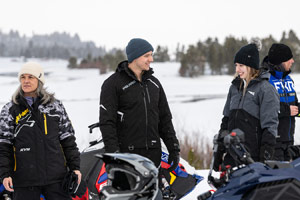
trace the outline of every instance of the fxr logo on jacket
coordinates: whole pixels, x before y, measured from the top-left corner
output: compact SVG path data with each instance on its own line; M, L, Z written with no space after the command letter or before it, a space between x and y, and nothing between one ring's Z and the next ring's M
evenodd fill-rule
M286 76L284 79L280 78L277 78L271 75L270 80L269 82L272 84L277 91L280 97L280 102L291 103L291 102L295 102L295 95L296 95L294 87L294 83L290 76Z
M294 85L293 81L286 81L284 86L282 82L274 82L274 85L278 92L280 92L280 90L284 88L289 92L294 91Z

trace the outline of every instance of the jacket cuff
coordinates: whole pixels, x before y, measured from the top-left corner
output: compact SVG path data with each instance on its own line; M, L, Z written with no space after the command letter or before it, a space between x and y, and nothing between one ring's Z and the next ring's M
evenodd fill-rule
M298 105L298 115L297 113L296 117L300 117L300 105Z
M3 183L3 180L8 177L11 177L10 173L4 173L0 178L0 182Z
M275 136L266 129L264 129L262 137L261 145L265 145L266 144L271 146L275 146L276 142L276 140Z
M175 152L179 153L180 151L180 147L178 143L172 143L170 144L166 144L167 148L169 152L169 153L174 152Z
M72 171L76 170L80 170L80 166L72 165L68 167L70 168L69 169Z

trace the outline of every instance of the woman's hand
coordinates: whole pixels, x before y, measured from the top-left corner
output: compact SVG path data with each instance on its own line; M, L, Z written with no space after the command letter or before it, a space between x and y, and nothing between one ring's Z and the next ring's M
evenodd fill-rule
M6 190L10 192L11 192L15 191L11 188L13 188L12 178L11 177L7 177L3 179L3 184Z
M78 177L78 186L80 184L82 175L80 171L78 170L74 170L74 172Z

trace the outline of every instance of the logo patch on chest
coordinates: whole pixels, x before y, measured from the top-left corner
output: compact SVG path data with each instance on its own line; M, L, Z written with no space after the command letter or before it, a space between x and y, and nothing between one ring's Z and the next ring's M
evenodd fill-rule
M247 92L254 96L255 94L255 92L251 91L249 91Z
M20 152L29 152L30 150L30 148L22 148L21 147Z
M128 88L137 82L134 80L132 81L123 87L122 90L124 90Z

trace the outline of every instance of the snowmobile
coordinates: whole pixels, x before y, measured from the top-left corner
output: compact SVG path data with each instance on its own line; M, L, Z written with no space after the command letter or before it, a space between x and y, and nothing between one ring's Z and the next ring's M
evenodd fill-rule
M214 193L209 191L198 196L198 200L237 200L282 199L296 200L300 198L300 155L299 146L295 146L291 148L294 156L292 162L271 161L265 161L264 163L254 162L244 145L244 134L241 130L235 129L230 134L218 135L214 136L214 156L213 156L208 177L208 183L212 186L217 189ZM236 167L224 166L221 165L222 172L219 179L212 176L212 172L215 162L221 156L217 154L220 152L220 148L225 148L226 152L230 154L237 164Z
M118 159L121 164L122 165L131 167L130 173L136 173L140 180L145 179L129 161L131 159L139 160L143 163L148 163L147 158L141 159L142 158L137 159L137 155L124 156L117 154L105 154L103 142L101 138L95 140L90 142L88 147L82 151L80 156L81 160L81 165L82 181L79 186L75 184L76 179L66 186L70 195L72 195L72 200L91 200L106 199L104 194L110 194L106 191L111 191L111 184L113 181L111 173L124 167L120 167L107 172L106 164L111 169L116 166L114 162ZM168 155L166 152L162 152L161 171L160 177L163 185L162 192L163 199L176 200L181 198L190 193L203 178L195 173L187 170L181 162L173 172L169 172ZM5 190L2 184L0 187L0 200L4 200L4 197L10 200L11 195L4 195ZM95 123L88 127L91 134L93 133L93 129L99 127L99 123ZM149 172L152 170L153 164L147 164ZM125 194L124 190L118 191L119 197ZM135 195L143 193L140 187L139 190L135 191ZM158 177L152 177L153 181L158 181ZM46 200L42 194L39 200Z
M116 181L113 180L114 175L117 171L121 171L127 174L126 177L130 174L136 178L131 178L131 180L139 179L140 180L149 179L141 174L138 167L141 163L144 163L143 167L148 166L147 170L155 174L153 171L154 164L149 164L146 158L141 159L138 155L130 154L131 155L121 154L105 154L103 142L101 138L90 142L90 146L81 152L81 162L82 184L79 185L78 190L82 192L83 190L85 194L82 197L73 195L73 200L104 199L113 199L111 192L113 191L118 193L119 197L115 199L120 199L121 196L129 194L133 195L142 196L141 193L144 193L140 187L134 194L119 188L121 190L115 190L120 186L116 186ZM170 166L168 163L168 153L162 152L161 171L160 177L152 176L153 181L158 181L158 177L162 179L163 186L162 189L162 195L164 199L176 200L183 197L192 191L199 182L203 180L203 177L187 171L181 162L174 171L170 172L167 170ZM99 123L96 123L89 126L89 131L92 135L94 128L99 128ZM130 186L127 190L133 190L132 187L133 183L127 181ZM155 186L147 188L149 189L146 193L152 194L150 191ZM135 160L135 165L131 163L131 160ZM150 198L155 198L153 194ZM127 165L127 168L123 167ZM111 169L108 172L107 169ZM144 199L141 196L140 199Z

